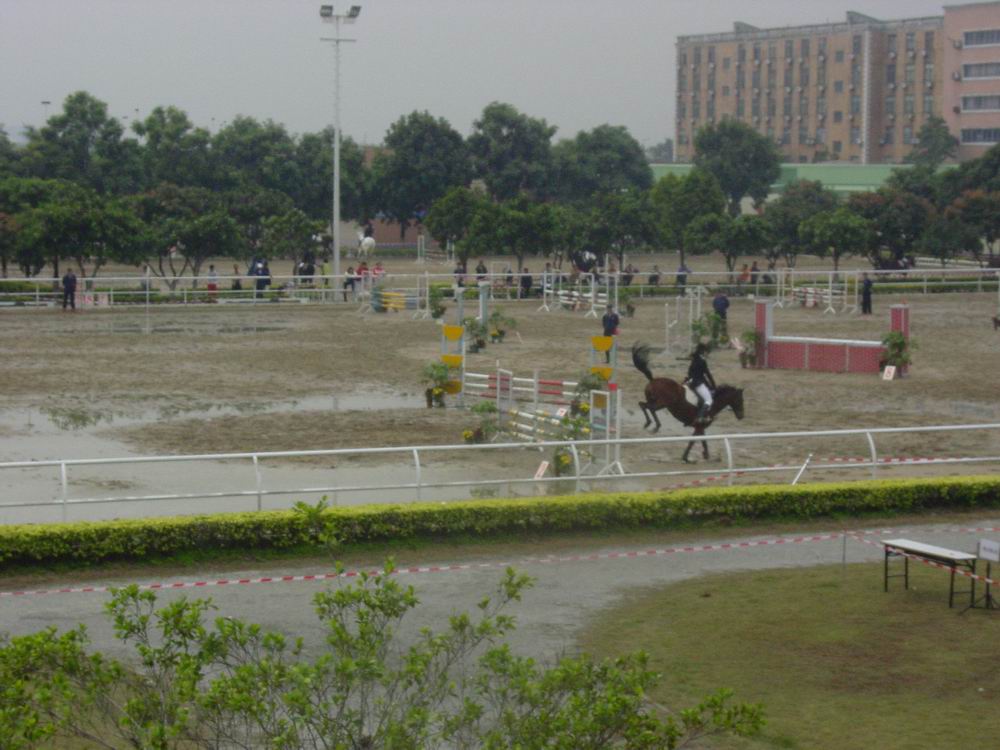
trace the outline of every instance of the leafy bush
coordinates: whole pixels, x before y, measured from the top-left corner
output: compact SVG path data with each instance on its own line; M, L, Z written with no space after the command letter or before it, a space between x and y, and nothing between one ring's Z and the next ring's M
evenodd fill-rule
M775 485L626 493L597 493L548 498L543 502L533 499L371 505L324 509L330 533L344 545L407 539L505 535L627 528L676 528L721 522L737 523L768 519L793 519L919 512L934 509L1000 508L1000 477L949 477L890 481L869 481L795 486ZM198 516L0 527L0 563L34 564L59 562L94 563L109 560L139 560L203 549L227 550L288 549L316 543L316 520L296 511L269 511Z

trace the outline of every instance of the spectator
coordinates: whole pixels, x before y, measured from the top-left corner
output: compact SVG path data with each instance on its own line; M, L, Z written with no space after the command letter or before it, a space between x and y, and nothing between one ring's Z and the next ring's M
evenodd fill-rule
M872 314L872 293L873 283L866 271L862 275L862 287L861 291L862 307L861 314L866 315Z
M749 266L747 264L743 264L737 282L738 286L741 287L750 283L751 277Z
M480 258L475 269L477 282L484 281L488 273L488 269L484 262L482 258Z
M529 297L531 293L533 282L533 280L528 268L524 266L520 280L521 294L523 298Z
M75 296L77 285L77 278L71 267L62 278L62 308L64 311L69 303L70 308L75 311Z
M637 270L629 262L624 269L621 278L622 285L627 287L631 285L635 274Z
M607 304L606 311L602 319L603 335L613 337L617 335L619 331L620 319L619 315L615 312L612 304ZM606 363L610 363L610 348L605 353L606 359Z
M381 261L376 261L371 273L374 282L376 282L384 276L386 272Z
M234 263L233 278L231 284L231 290L236 291L242 290L241 274L238 265Z
M654 264L653 268L649 275L648 280L648 284L655 287L659 285L660 281L661 273L658 265Z
M218 274L216 271L214 264L210 264L209 269L207 283L207 288L210 302L217 302L218 288Z
M460 287L465 287L465 280L464 276L466 272L465 266L460 260L455 267L453 273L455 280L455 286Z
M348 287L351 291L351 295L352 301L355 297L355 286L357 277L353 266L349 266L347 270L343 283L343 298L346 303L348 300L347 293Z
M508 289L514 286L514 281L512 267L508 264L505 270L505 285Z
M687 277L690 271L682 261L678 268L676 276L676 283L680 290L680 296L685 296L686 290Z
M758 277L760 272L756 259L752 264L750 271L750 280L752 285L756 288Z
M721 321L720 332L723 336L728 336L727 321L727 312L731 302L721 289L717 291L712 303L714 312L717 314Z

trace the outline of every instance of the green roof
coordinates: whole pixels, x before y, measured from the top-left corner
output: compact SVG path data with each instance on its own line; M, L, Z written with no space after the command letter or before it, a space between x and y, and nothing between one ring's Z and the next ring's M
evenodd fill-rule
M838 192L849 193L875 190L882 186L895 168L908 168L908 165L885 164L863 165L850 163L840 164L800 164L790 163L781 165L781 174L777 182L772 185L772 192L782 192L789 183L801 180L820 181L828 188ZM693 169L693 164L653 164L651 167L657 180L668 174L685 175Z

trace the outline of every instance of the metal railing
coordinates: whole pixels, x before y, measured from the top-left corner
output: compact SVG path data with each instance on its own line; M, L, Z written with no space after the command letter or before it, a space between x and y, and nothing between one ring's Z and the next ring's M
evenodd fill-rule
M620 466L621 473L602 473L603 467L589 463L595 473L585 473L584 454L597 455L596 447L613 446L617 457L623 449L656 448L689 443L689 436L654 437L545 442L406 446L395 447L114 458L0 462L0 472L28 469L53 469L59 476L60 494L47 500L0 502L0 509L58 506L65 521L70 507L131 502L152 503L163 501L221 498L255 498L257 511L264 509L264 497L279 495L311 496L363 491L412 490L412 500L422 500L426 490L450 488L485 488L523 484L543 485L555 482L572 483L575 492L590 482L622 482L673 477L693 477L716 475L730 485L741 477L775 473L802 472L802 463L736 466L733 448L742 444L783 441L803 446L807 440L853 437L865 438L869 457L850 461L811 461L807 462L809 471L828 470L847 471L868 469L873 479L883 467L902 465L897 459L880 456L875 439L893 435L945 433L1000 433L1000 423L934 426L705 435L697 439L722 445L725 459L724 467L700 468L685 465L675 469L632 471ZM71 470L84 467L137 466L183 462L219 462L244 461L253 471L254 489L98 497L70 497ZM572 455L572 472L563 476L506 477L499 479L428 480L424 475L425 458L449 453L533 451L564 448ZM411 463L412 482L379 482L385 466L370 469L374 482L359 484L325 484L321 486L276 487L265 484L265 461L289 458L367 456L399 457ZM1000 464L1000 455L987 455L913 459L913 465Z

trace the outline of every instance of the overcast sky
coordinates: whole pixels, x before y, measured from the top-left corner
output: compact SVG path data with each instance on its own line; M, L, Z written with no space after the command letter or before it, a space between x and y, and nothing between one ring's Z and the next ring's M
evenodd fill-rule
M673 135L674 40L677 35L731 30L734 19L766 27L842 20L848 8L884 19L941 14L941 3L935 0L572 0L354 0L363 6L359 21L344 34L358 41L343 46L341 100L343 133L366 143L379 143L391 123L414 109L445 118L465 136L488 102L503 101L559 127L557 139L606 123L624 126L646 146ZM319 0L0 0L0 124L17 139L25 125L39 125L44 117L43 99L51 101L50 114L60 109L66 94L83 89L108 103L111 114L121 117L145 116L156 105L175 105L186 111L195 123L215 130L237 113L284 123L292 133L320 130L333 119L333 51L318 40L333 30L319 20Z

